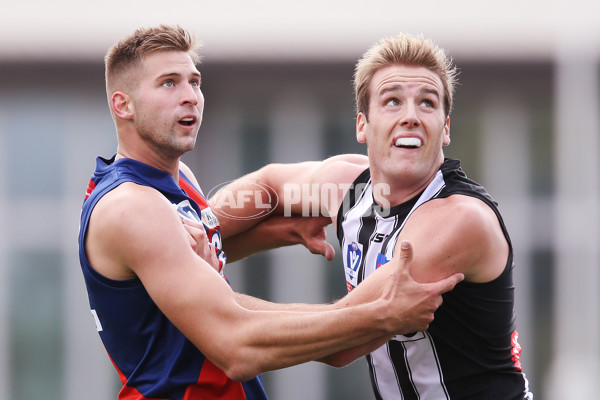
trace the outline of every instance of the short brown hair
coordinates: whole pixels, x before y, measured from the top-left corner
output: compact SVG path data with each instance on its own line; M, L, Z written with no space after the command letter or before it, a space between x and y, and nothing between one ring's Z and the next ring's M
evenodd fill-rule
M451 113L453 105L453 98L458 72L447 53L431 41L420 36L414 36L406 34L401 34L395 37L382 38L378 43L367 51L357 63L354 76L354 85L357 113L362 113L367 117L370 98L369 87L373 76L378 69L392 65L402 65L421 66L426 68L438 75L442 82L444 91L444 110L447 117Z
M109 98L115 84L120 81L125 83L128 79L127 74L131 71L133 67L139 66L144 57L152 53L159 51L172 50L186 52L195 64L200 63L200 57L196 51L200 47L200 43L196 41L195 37L187 31L179 26L160 25L156 27L137 29L133 34L119 42L109 49L105 57L105 75L107 91Z

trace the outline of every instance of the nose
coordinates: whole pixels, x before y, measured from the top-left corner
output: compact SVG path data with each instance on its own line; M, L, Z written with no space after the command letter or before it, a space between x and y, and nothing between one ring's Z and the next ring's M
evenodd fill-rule
M185 84L187 85L183 85L183 91L181 97L181 104L188 104L197 105L200 101L202 94L199 87L189 84Z
M404 108L403 106L403 111L398 122L401 126L405 127L410 128L418 127L420 124L420 120L417 113L417 108L413 103L408 103Z

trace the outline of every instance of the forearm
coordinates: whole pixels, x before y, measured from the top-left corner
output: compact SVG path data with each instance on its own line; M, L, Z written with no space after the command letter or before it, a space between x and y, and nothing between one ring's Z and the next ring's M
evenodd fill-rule
M241 345L237 347L238 354L244 355L237 359L236 365L242 368L241 372L231 373L235 379L246 379L259 373L287 367L309 361L323 358L332 353L339 352L349 347L359 346L389 333L384 320L376 318L378 306L366 305L350 309L318 312L278 311L251 311L255 318L248 318L249 325L238 331Z
M329 311L341 308L333 304L316 304L294 303L283 304L281 303L274 303L251 296L245 295L246 294L235 293L235 298L238 304L248 310L257 311L289 311L310 312Z
M259 252L280 247L292 245L301 243L301 238L295 230L295 219L281 216L271 216L246 231L227 237L223 240L223 248L227 255L228 262L233 262L244 258Z
M351 303L355 304L359 297L343 300L335 304L304 304L300 303L288 304L273 303L260 299L254 297L236 293L236 301L245 308L252 310L279 311L324 311L342 308L342 303L347 305ZM389 341L395 335L384 335L357 346L337 352L316 360L334 367L343 367L353 362L357 359L370 353Z
M380 298L382 289L385 285L385 281L390 277L386 274L378 274L369 278L369 285L360 285L354 291L343 298L332 304L287 304L273 303L250 296L236 293L236 301L243 307L249 310L259 310L279 312L294 311L307 312L320 311L341 310L345 308L359 306ZM333 344L326 344L323 349L327 354L322 357L316 357L317 361L336 367L342 367L373 351L391 339L396 333L388 333L381 335L368 335L369 338L363 337L356 341L359 344L348 347L351 343L349 339L345 339L343 347L339 352ZM365 319L372 317L368 315Z
M315 360L335 367L342 367L347 365L359 358L373 351L391 339L395 335L391 334L387 334L367 341L356 346L335 352L329 344L325 351L333 353ZM254 297L236 293L236 301L245 308L251 310L276 311L298 311L302 312L323 311L327 311L341 308L339 304L304 304L300 303L288 304L273 303L260 299Z

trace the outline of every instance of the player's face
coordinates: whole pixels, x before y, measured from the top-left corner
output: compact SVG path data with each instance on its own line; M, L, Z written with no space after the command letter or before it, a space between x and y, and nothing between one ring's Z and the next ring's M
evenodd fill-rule
M158 153L167 157L178 157L194 148L198 131L202 121L204 98L200 88L201 76L191 59L185 52L173 51L161 51L150 54L143 61L143 67L140 72L139 85L134 96L134 122L140 137Z
M378 70L374 75L369 87L370 95L368 118L362 113L357 117L357 141L367 143L371 172L380 182L402 182L408 185L426 185L433 177L443 161L442 146L450 144L449 127L450 120L445 115L443 104L443 85L438 75L423 67L399 65L391 65Z

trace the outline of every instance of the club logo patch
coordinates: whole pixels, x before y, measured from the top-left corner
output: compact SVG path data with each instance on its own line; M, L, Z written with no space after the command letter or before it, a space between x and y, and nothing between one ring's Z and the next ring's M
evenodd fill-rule
M196 222L200 222L201 220L196 211L188 200L184 200L178 204L173 204L177 211L180 217L186 219L191 220Z
M380 253L377 254L376 265L376 269L377 269L388 262L390 261L382 254Z
M210 229L211 229L215 228L219 226L219 223L217 218L212 209L207 207L201 210L201 218L203 223Z
M345 265L345 271L347 284L355 287L357 285L358 273L359 268L361 264L362 258L362 245L359 243L353 242L347 246Z

